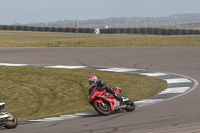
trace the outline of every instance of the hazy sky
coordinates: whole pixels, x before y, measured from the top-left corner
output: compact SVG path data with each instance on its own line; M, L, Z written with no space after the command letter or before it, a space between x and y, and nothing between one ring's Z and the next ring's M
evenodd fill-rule
M53 20L57 21L58 20L65 20L63 19L73 20L77 19L80 20L93 19L97 19L113 17L144 17L151 16L149 17L165 16L173 14L186 13L200 13L200 0L0 0L0 24L14 24L15 22L23 24L26 23L32 23L33 21L38 22L50 22Z

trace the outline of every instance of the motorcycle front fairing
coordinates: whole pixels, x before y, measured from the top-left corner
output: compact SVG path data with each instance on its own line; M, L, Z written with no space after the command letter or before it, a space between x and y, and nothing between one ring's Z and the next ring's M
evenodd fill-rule
M90 96L88 96L88 101L91 105L94 101L100 103L101 104L105 103L103 102L109 103L111 110L115 107L114 106L115 102L113 94L111 94L107 92L105 91L107 90L100 91L100 92L95 88L92 92Z
M99 103L103 103L103 101L99 98L98 97L99 93L96 89L95 87L94 89L88 97L88 102L91 104L95 101Z

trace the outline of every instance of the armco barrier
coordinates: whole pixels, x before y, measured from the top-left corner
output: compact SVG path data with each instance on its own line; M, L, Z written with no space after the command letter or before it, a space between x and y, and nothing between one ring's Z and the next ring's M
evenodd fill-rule
M158 28L109 28L107 29L100 29L100 33L105 34L146 34L163 35L200 35L200 30L188 29L176 29ZM0 30L9 30L26 31L38 31L55 32L62 32L79 33L94 33L94 29L92 28L80 28L66 27L68 28L60 27L56 27L38 26L32 26L14 25L0 25Z
M32 26L30 28L31 31L37 31L38 27Z
M175 29L175 35L182 35L182 29Z
M86 33L86 29L84 28L80 28L79 31L79 33Z
M31 29L31 27L29 26L24 26L24 31L30 31Z
M65 32L65 28L58 28L58 32Z
M112 33L119 34L120 34L120 28L113 28L112 31Z
M94 33L93 29L91 28L86 28L86 33Z
M79 28L72 28L72 33L79 33Z
M147 34L154 34L154 28L148 28L147 30Z
M175 29L169 29L168 31L168 35L175 35Z
M189 30L189 35L194 35L196 31L192 29Z
M126 28L120 28L120 33L122 34L126 34L127 31Z
M58 32L58 28L56 27L52 27L51 31L54 32Z
M16 30L19 31L24 31L24 26L16 26Z
M45 31L45 27L37 27L37 31Z
M119 34L120 32L120 28L109 28L111 29L107 29L109 34Z
M140 29L141 28L134 28L133 31L134 34L141 34Z
M149 29L146 28L140 28L140 33L143 34L147 34L147 30Z
M16 30L16 26L15 25L11 25L10 28L10 30Z
M163 29L157 28L154 29L154 34L157 35L161 35L161 30Z
M110 30L111 29L101 29L101 33L105 34L109 34Z
M161 29L161 35L168 35L169 31L169 29Z
M10 30L10 26L8 25L3 25L2 28L2 30Z
M65 32L72 32L72 28L65 28Z
M45 31L47 32L51 32L52 28L50 27L45 27Z
M182 31L182 35L188 35L189 34L189 30L187 30L183 29Z
M101 29L101 33L104 34L108 34L108 29Z
M196 35L200 35L200 30L196 30L195 33Z
M131 34L133 34L133 28L128 28L126 32L126 33Z

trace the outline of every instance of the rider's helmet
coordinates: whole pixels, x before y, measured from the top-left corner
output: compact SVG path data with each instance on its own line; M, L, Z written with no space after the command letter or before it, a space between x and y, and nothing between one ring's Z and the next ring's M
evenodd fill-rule
M98 80L97 76L94 75L92 76L88 79L89 83L89 85L93 87L94 85L95 87L95 85L98 81Z

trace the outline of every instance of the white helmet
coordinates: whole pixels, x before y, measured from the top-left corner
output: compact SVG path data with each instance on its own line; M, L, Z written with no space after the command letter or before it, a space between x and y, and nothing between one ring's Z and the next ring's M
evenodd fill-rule
M93 87L94 85L95 87L95 85L98 81L98 80L97 76L94 75L92 76L88 79L89 83L89 85Z

